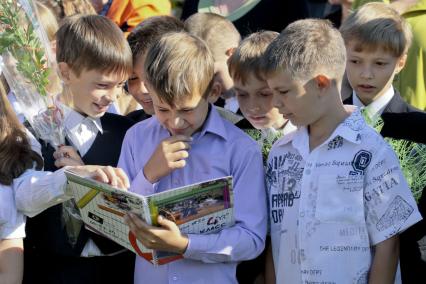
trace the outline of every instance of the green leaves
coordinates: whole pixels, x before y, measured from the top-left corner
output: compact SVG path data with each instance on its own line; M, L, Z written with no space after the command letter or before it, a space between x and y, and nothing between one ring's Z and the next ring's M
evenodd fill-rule
M34 86L38 93L43 96L47 96L46 87L49 82L48 78L50 72L48 68L43 46L38 38L32 25L24 11L18 5L18 1L8 0L1 0L0 5L0 54L8 52L16 59L16 68L25 79Z

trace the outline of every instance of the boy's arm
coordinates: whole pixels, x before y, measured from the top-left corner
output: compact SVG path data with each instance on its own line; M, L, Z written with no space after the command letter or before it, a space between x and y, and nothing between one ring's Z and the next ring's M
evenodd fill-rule
M4 283L17 284L22 282L23 272L23 239L0 239L0 283Z
M390 284L394 283L395 275L397 268L399 256L399 239L398 235L396 235L380 243L375 246L375 252L370 272L369 279L368 283L373 284L384 284L388 283Z
M267 221L266 210L266 200L262 157L256 144L251 147L239 147L234 154L236 158L234 168L231 172L233 179L235 226L224 229L218 233L204 235L194 234L183 235L176 224L166 219L159 220L160 228L148 225L136 216L129 215L126 220L131 230L145 246L152 249L182 253L185 258L198 260L208 263L217 263L221 262L246 260L254 258L261 253L264 247Z

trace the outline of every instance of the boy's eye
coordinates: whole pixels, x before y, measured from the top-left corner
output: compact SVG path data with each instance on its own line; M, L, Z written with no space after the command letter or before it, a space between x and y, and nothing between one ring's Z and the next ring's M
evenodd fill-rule
M235 95L238 97L242 98L247 96L247 94L237 91L235 91Z
M349 61L354 64L358 64L359 62L359 60L353 59Z
M108 84L97 83L99 84L95 85L97 86L97 88L101 89L105 89L108 88Z
M290 91L288 90L278 90L277 92L281 95L285 95Z
M260 96L265 97L267 97L271 95L271 93L267 92L262 92L261 91Z
M167 112L168 110L167 109L159 108L158 107L158 111L161 112Z
M131 77L127 80L129 81L133 81L138 79L138 77L134 76L136 77Z
M381 66L385 66L389 63L385 62L376 62L376 65Z

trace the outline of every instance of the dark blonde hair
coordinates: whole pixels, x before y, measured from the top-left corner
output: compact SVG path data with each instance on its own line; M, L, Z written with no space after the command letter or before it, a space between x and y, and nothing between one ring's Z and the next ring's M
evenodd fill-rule
M25 129L16 116L8 100L6 90L7 84L3 83L4 77L0 82L0 184L7 185L12 185L13 179L18 177L28 169L34 168L34 162L36 165L36 169L42 169L43 165L43 160L37 153L32 150L25 132Z
M184 23L187 31L192 34L199 37L206 42L213 55L215 61L221 61L227 59L226 51L237 47L241 39L241 37L238 31L232 22L224 17L213 13L196 13L188 18Z
M172 32L163 36L159 41L152 45L147 53L144 67L146 83L152 87L161 100L171 105L185 97L192 97L195 92L199 92L200 95L204 96L208 94L210 90L210 85L214 75L214 60L209 50L204 42L197 37L184 32Z
M262 57L269 44L280 34L272 31L260 31L252 34L243 40L239 46L234 52L229 59L228 62L229 73L234 81L241 81L244 86L247 81L252 73L257 79L262 80L260 73Z
M49 41L51 42L55 40L56 33L59 27L58 24L57 19L53 13L51 9L50 9L39 1L35 1L37 12L37 13L39 17L41 24L46 32Z
M127 76L132 73L132 56L130 48L122 32L112 21L105 17L97 15L75 15L65 19L57 34L57 49L56 58L58 63L63 62L67 63L78 77L83 70L98 70L105 73L115 73Z
M338 30L334 28L330 22L326 20L314 19L305 19L293 22L284 29L276 39L274 39L265 52L264 59L262 62L262 76L266 76L279 70L285 70L296 80L308 80L312 78L316 72L321 72L328 76L341 80L344 73L346 62L346 51L344 42Z
M368 3L348 16L348 18L341 24L340 31L347 45L352 40L356 44L355 48L360 51L364 49L371 50L376 50L379 46L391 53L396 57L400 57L407 52L412 40L412 33L408 24L400 14L386 3Z
M58 22L60 22L66 17L78 14L93 15L97 14L94 8L90 2L90 0L36 0L43 4L50 9L55 16Z

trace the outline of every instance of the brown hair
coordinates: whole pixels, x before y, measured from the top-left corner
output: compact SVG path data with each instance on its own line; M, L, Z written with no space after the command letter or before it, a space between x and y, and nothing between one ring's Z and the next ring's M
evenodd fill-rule
M262 61L262 75L266 76L279 70L286 70L295 80L307 80L312 78L316 72L323 72L324 74L335 78L341 80L344 73L346 61L346 51L344 43L339 31L332 26L331 22L326 20L314 19L306 19L296 21L287 26L281 33L268 47Z
M70 16L77 14L93 15L97 14L94 8L89 0L36 0L43 4L51 10L55 16L58 22L61 22L65 17Z
M3 83L0 83L0 184L7 185L11 185L14 178L18 177L28 169L33 168L35 162L36 164L36 169L42 169L43 164L43 160L37 153L32 150L25 132L25 128L19 122L8 100L7 96L6 89Z
M188 18L184 23L186 30L192 34L197 36L204 40L211 51L216 62L219 61L226 60L227 58L226 52L230 49L237 47L241 39L242 38L232 22L224 17L213 13L196 13Z
M127 38L129 45L132 51L134 61L140 57L141 55L145 54L151 44L157 41L160 37L166 33L176 31L176 32L184 30L184 26L183 22L178 19L174 17L168 16L155 16L147 19L142 22L134 28Z
M172 32L165 35L158 41L152 45L147 54L144 67L146 83L155 90L160 99L173 106L175 102L184 97L191 97L197 91L203 96L208 94L214 74L214 63L212 55L204 42L197 37L184 32Z
M229 59L228 62L229 73L234 81L236 80L241 81L243 85L246 84L250 74L253 74L257 79L261 80L260 72L262 57L268 45L280 34L272 31L260 31L252 34L243 40L239 46L234 52Z
M365 48L368 50L376 50L379 46L391 53L396 57L400 57L407 52L412 40L412 35L410 27L403 17L399 15L397 11L387 4L381 3L369 3L364 5L358 10L353 13L341 24L340 31L347 45L351 41L356 41L356 50L362 50Z
M57 49L56 58L58 63L63 62L67 63L78 77L83 70L91 70L95 69L107 73L121 73L127 75L131 74L132 70L132 58L131 51L122 31L110 20L105 17L97 15L75 15L65 19L57 34Z

